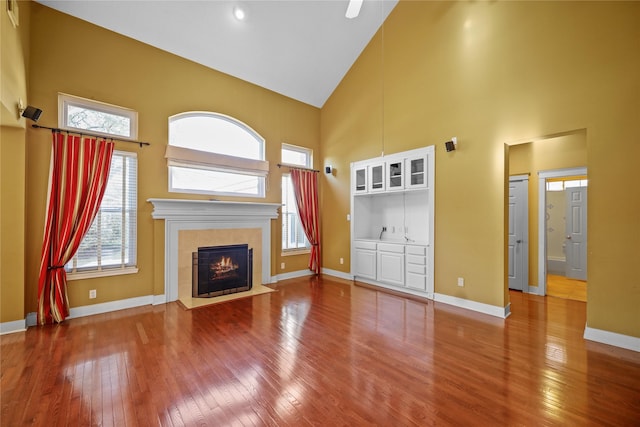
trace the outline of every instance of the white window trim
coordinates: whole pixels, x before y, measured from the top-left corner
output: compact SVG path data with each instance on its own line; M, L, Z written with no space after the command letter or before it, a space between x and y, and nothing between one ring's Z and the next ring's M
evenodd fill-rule
M173 145L169 142L165 151L165 156L169 170L168 191L179 193L231 196L249 198L266 198L267 177L269 172L269 161L252 159L222 154L210 151L205 151ZM179 167L191 169L198 169L237 175L254 176L259 178L257 192L253 194L212 190L201 190L175 187L173 183L171 167ZM243 129L254 138L259 145L260 158L264 159L266 150L264 138L252 128L241 121L229 116L215 112L197 111L178 113L169 118L169 128L173 121L191 117L208 117L226 121Z
M138 115L137 111L131 109L93 100L62 93L58 93L58 128L79 133L87 132L111 138L116 138L120 140L137 140L138 134ZM69 105L96 111L128 117L130 120L130 136L126 136L113 134L73 127L67 124L67 113Z
M103 277L114 276L138 273L138 266L132 266L121 268L123 267L106 268L98 270L75 272L76 273L67 272L67 281L82 280Z
M294 145L286 143L282 143L281 150L285 149L291 151L306 154L307 163L303 165L299 164L293 164L284 162L281 157L281 164L287 166L298 168L307 168L311 169L313 164L313 150L309 148ZM305 241L310 246L291 248L281 248L281 256L290 256L308 254L311 252L311 247L305 233L304 237ZM283 176L288 176L290 180L290 173L284 173ZM298 216L299 218L299 211Z
M292 256L299 255L308 254L312 251L310 247L308 248L299 248L283 249L281 253L281 256Z
M309 148L294 145L286 143L282 143L281 151L283 149L296 152L303 153L307 156L308 163L304 165L287 163L281 160L281 164L286 166L307 168L311 169L313 164L313 150Z
M269 171L269 162L262 160L256 160L191 149L187 148L168 145L165 152L165 158L167 158L167 165L217 171L259 176L266 177Z

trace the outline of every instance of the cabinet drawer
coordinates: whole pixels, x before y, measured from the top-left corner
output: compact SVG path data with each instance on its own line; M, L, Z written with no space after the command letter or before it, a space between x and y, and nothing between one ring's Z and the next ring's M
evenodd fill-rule
M406 253L408 254L415 255L419 255L426 256L427 251L427 247L423 246L418 246L410 245L406 247Z
M404 253L404 249L405 249L404 245L391 244L379 243L376 248L380 251L396 253Z
M354 241L354 247L359 249L376 250L376 245L378 245L374 242L366 241Z
M407 263L406 268L408 273L413 273L423 275L427 274L426 273L426 266L424 265L419 265L411 264Z
M411 255L407 255L407 264L413 264L422 266L426 265L426 257L424 256Z
M420 290L426 290L426 276L409 272L407 272L406 279L406 286L413 289Z

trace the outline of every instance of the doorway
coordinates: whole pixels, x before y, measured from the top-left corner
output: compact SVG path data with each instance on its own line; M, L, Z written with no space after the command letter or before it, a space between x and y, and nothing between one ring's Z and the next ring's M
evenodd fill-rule
M582 167L539 172L538 194L539 198L538 204L540 221L538 223L538 286L539 294L586 301L587 259L586 255L587 235L587 169Z
M508 229L508 285L509 289L528 292L529 275L528 264L529 253L528 248L529 243L528 234L528 175L509 176L509 185L508 214L509 218Z

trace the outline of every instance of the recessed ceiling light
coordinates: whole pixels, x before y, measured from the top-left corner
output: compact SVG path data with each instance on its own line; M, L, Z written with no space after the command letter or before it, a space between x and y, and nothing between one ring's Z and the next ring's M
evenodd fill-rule
M233 9L233 14L236 19L240 21L242 21L246 18L246 14L245 10L241 7L239 6L235 6Z

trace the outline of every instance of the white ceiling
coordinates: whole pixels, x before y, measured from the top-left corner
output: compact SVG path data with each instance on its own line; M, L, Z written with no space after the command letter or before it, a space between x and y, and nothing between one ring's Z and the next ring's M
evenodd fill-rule
M134 1L76 0L37 0L39 3L140 41L311 105L321 108L396 4L398 0L365 0L358 17L354 19L345 18L348 0L252 0L246 1L204 0L196 1L188 0L168 1L160 0ZM248 15L243 22L236 20L232 13L235 6L242 6Z

